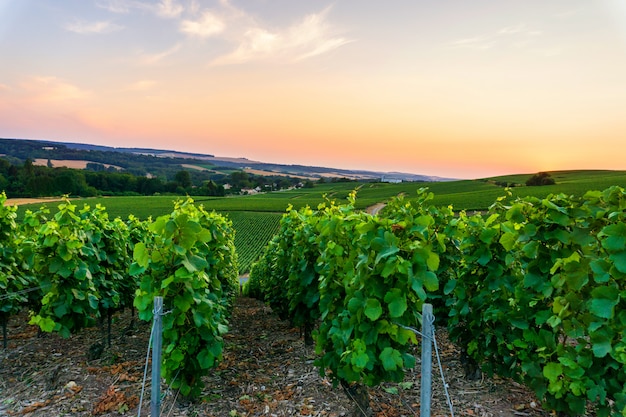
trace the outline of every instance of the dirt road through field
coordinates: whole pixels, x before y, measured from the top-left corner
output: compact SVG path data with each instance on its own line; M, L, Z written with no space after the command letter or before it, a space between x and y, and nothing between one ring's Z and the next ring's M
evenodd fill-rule
M55 196L50 198L10 198L6 200L5 205L15 205L32 204L52 202L60 201L63 199Z
M366 212L370 214L375 215L386 206L386 203L378 203L376 204L371 206L366 209Z

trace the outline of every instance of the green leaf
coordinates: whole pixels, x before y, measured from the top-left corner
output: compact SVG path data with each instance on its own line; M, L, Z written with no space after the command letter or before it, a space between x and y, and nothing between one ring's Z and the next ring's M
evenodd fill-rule
M133 262L130 266L129 271L129 275L132 276L136 276L141 274L145 272L146 271L146 267L142 266L135 262Z
M590 263L590 267L593 272L594 280L597 284L607 283L610 278L609 270L610 272L610 263L603 259L596 259Z
M611 254L609 257L613 262L617 270L622 273L626 273L626 250L622 250L622 251Z
M427 295L422 284L422 280L415 278L414 278L411 283L411 288L417 295L419 299L424 300L427 298Z
M367 299L364 313L370 320L374 321L378 319L382 315L383 309L378 299Z
M82 291L76 288L71 288L71 290L73 297L77 300L85 300L85 293Z
M399 252L400 248L393 246L385 246L378 254L376 258L375 263L377 263L386 258Z
M597 287L590 293L593 297L590 304L590 311L597 316L602 318L609 319L614 317L614 308L619 302L620 296L619 291L617 288L610 286L605 286L601 287Z
M228 326L220 323L217 327L218 329L218 334L222 335L227 333L228 331ZM219 345L220 353L222 348L221 345Z
M524 319L511 319L510 322L513 327L521 329L528 329L529 327L529 323Z
M403 353L402 355L404 368L414 368L416 363L416 358L412 355L408 353ZM403 386L404 389L409 389L412 384L411 382L407 382L403 384L407 384L406 388ZM402 386L403 383L399 384Z
M66 314L68 313L68 307L65 303L61 303L54 308L54 313L56 317L62 317Z
M39 326L41 330L48 333L52 332L55 328L56 324L52 319L47 317L43 317L39 315L32 317L29 323L30 324L34 324Z
M394 259L391 259L386 262L385 262L383 270L381 271L381 275L385 278L389 277L392 274L397 271L397 264Z
M62 260L67 261L71 260L73 255L73 253L68 250L67 245L59 245L57 250L59 255Z
M623 251L626 247L626 223L619 223L613 224L605 227L601 232L603 236L607 236L602 241L602 246L606 249L611 252Z
M533 259L537 258L538 254L538 250L540 246L538 241L532 241L522 246L522 250L527 258Z
M208 318L202 312L198 311L193 311L193 316L194 324L199 328L205 326L208 322Z
M505 232L501 237L499 241L499 243L503 246L506 251L511 251L513 248L515 244L517 239L517 235L515 233L509 232Z
M405 296L400 289L394 288L388 292L385 296L384 300L388 305L389 312L391 317L394 318L401 317L407 309L407 302Z
M399 252L399 249L396 243L398 239L391 232L385 231L384 237L378 237L372 240L372 246L378 253L375 260L376 265L382 260Z
M197 238L198 240L204 243L209 242L212 240L212 235L210 231L206 229L202 229L199 233L198 231Z
M202 369L208 369L214 366L215 362L215 358L210 352L208 349L204 349L199 352L197 356L198 362L199 364Z
M590 339L594 356L600 358L604 357L612 351L612 344L611 337L607 335L602 331L597 331L599 332L594 332L590 335Z
M428 268L432 271L437 271L439 267L440 261L439 255L437 253L433 252L428 252L427 264ZM425 284L425 285L428 289L428 285Z
M193 262L191 262L189 257L187 256L184 258L183 258L181 262L187 271L191 273L199 271L198 270Z
M579 366L577 362L571 358L567 357L559 357L558 359L560 363L571 369L575 369L579 368Z
M554 362L549 362L544 366L543 371L543 375L552 383L556 382L560 377L563 373L563 368L562 364Z
M397 333L395 340L402 345L406 345L408 341L410 341L414 344L417 344L417 338L414 332L408 329L400 328L398 328Z
M187 259L190 264L196 269L194 270L202 270L208 267L208 262L203 258L199 256L195 255L189 255L188 253Z
M168 359L176 364L178 364L184 360L184 355L179 348L175 348L170 354ZM175 368L178 366L176 365L171 368Z
M363 299L359 297L355 296L348 301L348 310L353 313L357 311L362 308L363 304Z
M88 300L89 306L92 310L97 311L98 307L99 301L98 297L94 294L89 293L87 296Z
M456 286L457 282L457 280L455 279L450 279L446 284L444 287L444 295L448 295L453 292Z
M397 395L398 393L398 388L396 387L383 387L383 388L386 392L390 394Z
M140 267L147 268L149 261L149 255L145 245L142 241L135 244L133 252L133 258L137 263Z
M491 261L492 257L492 255L490 251L487 247L483 246L477 250L476 255L480 255L477 261L481 266L485 266Z
M358 368L363 369L366 367L369 360L369 356L364 352L362 352L358 354L353 354L351 358L351 363Z
M435 273L428 271L425 272L425 273L421 275L422 281L423 279L423 284L426 289L433 292L438 290L439 286L439 282Z
M388 371L394 371L402 367L403 363L401 353L397 350L390 347L386 347L379 356L379 358L382 362L384 369Z
M75 277L80 280L88 279L92 279L91 272L87 266L88 265L82 264L76 268L74 274Z
M492 242L492 241L497 235L499 231L495 228L488 227L482 229L479 239L484 243L488 245Z
M530 272L524 276L524 288L530 288L535 291L540 291L546 284L547 278L541 275Z
M134 307L138 310L140 314L145 311L149 312L147 320L152 320L152 313L150 307L152 307L153 299L152 294L137 294L133 302ZM145 320L144 316L141 318Z
M180 312L183 313L187 312L191 306L193 302L193 296L189 293L185 292L184 294L178 296L174 299L173 303Z
M165 279L161 282L161 289L165 289L170 285L172 284L176 277L175 275L171 275ZM178 270L177 271L178 273Z

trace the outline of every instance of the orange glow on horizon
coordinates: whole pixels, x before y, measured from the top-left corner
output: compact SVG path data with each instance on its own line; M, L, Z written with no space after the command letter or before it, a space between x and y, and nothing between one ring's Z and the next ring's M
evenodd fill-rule
M179 13L166 16L129 2L123 16L117 8L87 4L79 11L59 2L52 17L14 0L3 7L12 12L0 15L0 54L11 58L11 65L0 67L0 136L80 142L115 146L164 148L285 163L384 171L402 171L446 177L475 178L515 172L566 169L626 169L621 153L626 133L626 77L625 35L626 15L616 8L599 3L579 3L578 8L545 2L490 4L480 16L474 13L478 4L432 5L411 2L392 10L380 2L364 7L348 0L323 9L304 2L279 13L271 7L256 10L224 3L217 4L209 20L201 4L181 5ZM41 31L29 31L26 22L38 17ZM66 23L84 13L82 25Z

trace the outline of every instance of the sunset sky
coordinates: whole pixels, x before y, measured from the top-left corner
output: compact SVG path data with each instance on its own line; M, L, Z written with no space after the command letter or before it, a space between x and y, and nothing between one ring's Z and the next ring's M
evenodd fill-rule
M479 178L496 175L566 169L626 169L626 1L622 0L353 0L317 1L267 0L0 0L0 137L53 140L114 146L180 150L268 162L383 171L395 171L459 178Z

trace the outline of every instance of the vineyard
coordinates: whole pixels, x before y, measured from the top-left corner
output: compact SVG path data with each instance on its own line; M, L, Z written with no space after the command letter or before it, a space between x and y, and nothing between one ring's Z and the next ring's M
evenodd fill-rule
M196 203L201 204L208 210L214 210L221 213L242 212L258 213L266 212L283 214L289 206L298 209L308 206L315 207L329 198L338 201L344 201L356 188L359 197L355 203L355 208L364 209L375 204L386 201L398 195L404 195L406 200L410 201L417 198L417 190L426 187L435 195L431 202L435 207L453 205L455 210L486 210L504 191L502 184L515 185L510 191L514 197L531 197L544 198L551 194L564 194L570 196L582 197L588 190L602 190L616 185L626 188L626 171L565 171L551 173L558 183L549 186L537 187L520 186L529 178L530 174L514 175L474 180L463 180L440 182L406 182L397 184L369 182L344 182L317 184L313 187L243 196L217 197L196 197ZM176 197L163 195L149 196L113 197L90 198L83 201L79 200L78 204L86 203L92 206L101 205L106 207L108 215L112 218L118 217L126 218L130 215L142 220L153 218L169 213ZM42 204L38 203L17 207L18 219L22 219L26 210L36 211ZM56 204L44 204L54 214L57 209Z
M7 346L7 324L10 317L27 308L31 311L30 322L44 332L55 332L66 339L83 329L107 322L109 330L107 344L111 343L111 321L114 311L135 308L141 320L150 321L154 313L152 305L155 296L162 296L169 312L163 319L163 353L162 376L186 397L196 396L202 386L201 376L218 363L222 356L223 336L227 330L227 320L233 300L239 289L237 260L232 223L221 215L209 213L190 199L175 201L173 211L154 220L140 221L131 216L126 223L118 218L110 220L103 206L78 208L67 200L61 203L53 216L44 208L36 212L26 212L22 223L16 224L14 207L3 205L6 198L2 193L2 233L0 237L2 256L0 283L4 295L0 298L0 323L3 329L5 350ZM95 342L89 351L102 351L105 347Z
M70 338L97 325L102 333L88 350L96 356L112 344L111 323L117 311L135 308L141 321L153 320L152 299L158 295L165 298L162 377L185 401L200 398L211 370L221 363L233 303L239 289L238 274L250 268L250 280L243 290L268 304L279 317L302 330L306 346L314 346L318 374L346 391L365 415L371 415L368 388L391 382L401 383L416 365L415 348L420 342L411 328L419 328L422 303L433 303L438 323L461 349L468 374L482 373L507 377L532 389L544 408L568 415L626 415L626 286L626 192L617 186L576 196L561 194L519 197L504 189L484 213L470 214L434 204L435 196L422 188L412 196L393 197L377 216L363 212L354 192L338 189L332 196L313 205L295 205L282 214L234 210L223 216L190 199L176 201L167 213L141 220L134 216L110 219L107 210L98 203L80 208L66 199L53 211L45 207L17 215L17 208L5 205L1 195L0 266L0 317L6 349L8 319L30 310L30 322L44 332ZM335 201L348 196L344 204Z
M281 215L277 213L257 212L228 212L227 217L233 222L233 227L236 231L234 242L238 258L239 272L242 274L249 272L251 266L257 259L259 255L268 242L278 230Z
M452 338L462 347L471 374L477 371L509 377L533 389L546 408L569 415L626 415L626 192L617 186L601 192L588 192L581 199L559 195L513 199L510 195L497 199L486 214L468 215L428 204L433 196L422 190L415 200L394 199L378 217L355 210L353 195L344 206L330 202L315 209L292 210L283 217L279 234L271 241L261 261L252 270L247 292L266 301L280 316L303 328L306 338L319 323L309 342L315 341L319 373L330 376L335 384L341 384L357 401L361 410L370 409L366 386L374 386L386 381L402 382L405 372L417 363L410 349L417 341L409 328L418 327L422 303L432 302Z

